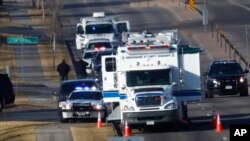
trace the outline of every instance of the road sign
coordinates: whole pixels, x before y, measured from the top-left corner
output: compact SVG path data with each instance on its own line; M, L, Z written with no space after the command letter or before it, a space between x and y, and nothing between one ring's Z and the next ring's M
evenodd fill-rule
M38 42L38 38L36 37L8 37L7 40L7 44L37 44Z
M189 0L188 5L189 9L192 11L196 10L195 9L195 0Z

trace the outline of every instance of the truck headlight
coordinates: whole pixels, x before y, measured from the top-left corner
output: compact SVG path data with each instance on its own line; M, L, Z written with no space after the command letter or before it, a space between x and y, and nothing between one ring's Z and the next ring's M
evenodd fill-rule
M63 109L69 110L73 107L72 106L71 104L68 104L64 102L60 102L59 104L59 108L60 107Z
M105 109L104 108L104 106L99 104L97 106L96 104L93 108L97 110Z
M125 105L123 109L125 110L123 111L135 111L135 110L132 106L128 107L130 106Z
M94 86L90 88L92 89L90 90L94 90L94 91L98 89Z
M220 82L215 79L211 79L209 80L213 82L213 84L218 85L220 85Z
M244 77L240 77L239 82L242 83L244 82Z
M177 104L174 102L172 102L168 104L163 108L166 109L176 109L177 108Z
M65 107L65 109L70 110L72 107L72 105L70 104L66 104Z

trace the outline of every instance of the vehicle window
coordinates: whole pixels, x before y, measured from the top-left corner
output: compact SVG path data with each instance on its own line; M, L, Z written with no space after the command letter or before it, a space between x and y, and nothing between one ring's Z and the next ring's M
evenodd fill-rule
M95 57L97 53L98 52L86 52L84 55L83 59L88 59L95 58Z
M87 49L94 50L95 48L99 48L103 47L108 48L112 48L111 44L108 42L99 42L97 43L89 43L88 47L87 48Z
M161 70L153 70L135 71L130 71L126 72L127 78L126 76L127 82L127 86L139 86L156 85L170 85L172 80L172 77L170 69L163 69Z
M102 97L102 93L101 92L97 92L89 91L90 92L85 91L82 91L78 92L74 92L70 95L69 100L82 99L87 99L96 100L100 100L104 97Z
M113 30L113 25L111 24L98 24L94 25L87 25L86 28L86 34L100 34L111 33L115 32Z
M80 24L77 28L77 34L84 34L83 26L81 25Z
M210 72L208 72L212 75L227 75L240 74L244 73L240 65L241 64L235 63L227 63L223 64L215 64L211 65Z
M106 58L105 61L105 68L107 72L111 72L116 71L116 59L114 58Z
M117 25L117 29L119 33L126 32L128 32L127 25L126 23L118 23Z

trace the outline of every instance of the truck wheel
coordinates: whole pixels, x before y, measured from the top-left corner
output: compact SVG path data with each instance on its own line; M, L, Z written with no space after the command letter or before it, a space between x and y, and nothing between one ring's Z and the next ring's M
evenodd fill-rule
M242 88L240 91L240 96L248 96L248 87L244 87L246 88Z
M211 92L205 92L205 98L214 98L214 94Z

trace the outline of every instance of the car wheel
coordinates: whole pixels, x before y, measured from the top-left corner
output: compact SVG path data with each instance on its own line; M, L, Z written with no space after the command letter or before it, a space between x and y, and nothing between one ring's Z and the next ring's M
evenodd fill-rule
M245 87L241 89L240 92L240 96L248 96L248 87Z

